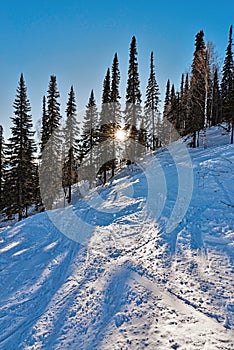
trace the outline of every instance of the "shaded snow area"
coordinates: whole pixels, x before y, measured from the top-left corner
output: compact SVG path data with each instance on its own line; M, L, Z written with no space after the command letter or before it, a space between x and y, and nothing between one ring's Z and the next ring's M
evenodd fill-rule
M189 149L190 163L183 157L176 158L168 149L161 150L145 159L142 164L122 171L108 186L98 188L99 200L95 191L72 206L54 211L53 215L42 213L31 217L8 229L1 229L0 238L0 349L14 350L19 349L35 350L40 349L100 350L155 349L159 350L174 349L188 350L215 349L230 350L234 348L234 146L228 144L228 139L219 128L212 128L208 133L208 149ZM184 180L178 174L180 166L186 176L188 169L193 175L188 189ZM68 211L72 211L82 225L71 222ZM64 222L62 233L55 219L56 215ZM186 197L192 187L192 196L186 208ZM87 240L81 239L85 234L87 229ZM183 205L186 209L183 216Z

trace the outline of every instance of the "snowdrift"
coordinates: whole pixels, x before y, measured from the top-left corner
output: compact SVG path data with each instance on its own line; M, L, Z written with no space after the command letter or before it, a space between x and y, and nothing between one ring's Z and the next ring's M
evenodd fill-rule
M223 135L223 129L216 128L208 129L208 149L189 149L189 156L173 154L173 150L164 149L149 156L138 165L123 171L106 187L100 188L70 207L36 215L0 232L0 349L72 349L76 350L109 349L160 349L216 349L229 350L234 348L234 190L234 146L228 144L228 135Z

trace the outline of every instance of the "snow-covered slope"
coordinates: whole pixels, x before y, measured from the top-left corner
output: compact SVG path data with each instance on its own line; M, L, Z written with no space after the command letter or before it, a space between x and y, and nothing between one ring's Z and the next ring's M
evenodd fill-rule
M234 349L234 255L234 146L228 144L228 139L218 127L208 131L208 149L189 150L189 160L184 156L178 158L166 149L146 158L141 165L121 172L109 186L99 191L101 200L97 200L94 193L73 206L55 211L51 214L43 213L31 217L8 229L4 229L0 234L0 349L72 349L76 350L151 349L216 349L229 350ZM69 209L82 225L71 223ZM192 171L192 180L181 177L181 173L187 175ZM89 239L84 241L84 230Z

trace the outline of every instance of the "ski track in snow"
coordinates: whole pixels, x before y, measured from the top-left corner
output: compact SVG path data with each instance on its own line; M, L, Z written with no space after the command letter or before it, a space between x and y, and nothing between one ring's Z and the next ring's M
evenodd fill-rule
M166 150L146 159L141 166L126 170L116 176L111 185L99 191L102 201L79 201L74 207L74 213L93 226L93 233L87 246L71 241L55 227L46 213L36 215L0 232L0 349L7 350L23 349L32 350L42 349L107 350L177 349L186 350L230 350L234 349L234 210L234 194L233 190L234 176L234 149L220 133L218 128L212 128L208 133L208 150L190 150L194 176L194 189L190 205L186 214L172 232L165 232L166 225L175 205L178 192L178 181L177 170L170 153ZM168 194L157 203L164 203L160 216L156 220L147 208L147 177L143 171L150 166L156 182L162 168Z

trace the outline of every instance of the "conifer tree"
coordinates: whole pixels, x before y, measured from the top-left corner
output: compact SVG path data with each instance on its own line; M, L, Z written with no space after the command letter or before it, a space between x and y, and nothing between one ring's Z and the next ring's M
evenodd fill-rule
M111 104L111 84L110 69L108 68L103 84L102 102L102 106L100 114L100 120L99 135L98 140L100 144L99 149L99 156L101 164L101 168L99 171L99 175L103 174L103 183L106 183L107 177L107 171L111 166L112 152L112 148L106 146L108 145L104 142L108 140L114 139L116 125L114 123L112 117L113 106Z
M0 127L0 209L1 211L4 207L3 192L4 179L5 161L5 154L4 149L5 143L4 145L3 128L1 124Z
M50 135L49 136L48 118L46 107L46 98L47 97L43 96L43 100L42 115L42 122L41 139L41 145L40 143L41 149L40 148L42 154L43 151L45 146L49 139Z
M46 113L47 117L46 127L45 134L48 141L45 146L42 154L42 158L40 166L40 183L42 198L47 209L52 209L55 200L62 186L62 166L61 161L62 148L61 146L62 142L60 126L60 121L61 117L60 112L60 104L58 100L60 96L57 86L56 76L52 75L50 79L48 90L47 101L47 109Z
M171 92L170 80L169 79L167 80L166 89L164 102L164 106L163 117L166 118L168 117L168 112L169 112L171 96L170 92Z
M170 143L178 138L178 132L175 131L178 130L179 132L180 124L180 99L179 92L177 92L176 93L174 84L172 84L170 95L170 102L167 119L169 123L168 127L169 135L169 143Z
M63 170L63 184L64 188L68 186L68 203L72 202L71 201L71 188L74 183L78 181L77 174L77 162L78 146L79 142L78 139L80 131L77 119L76 120L77 112L77 108L76 106L75 93L72 85L69 93L66 111L66 117L67 115L66 122L64 132L65 142L64 146L66 146L64 150L65 154Z
M118 127L120 126L121 122L121 113L120 96L119 89L120 79L120 75L118 57L117 53L115 53L112 65L111 92L111 99L110 97L111 105L111 122Z
M154 63L154 59L153 52L151 52L150 63L150 74L146 90L146 99L144 109L144 124L142 128L141 126L141 129L147 131L149 138L148 142L149 142L152 149L155 150L156 146L157 128L156 130L157 124L157 120L159 116L159 108L158 110L160 100L159 99L159 88L156 79L155 74Z
M110 70L108 67L106 75L104 79L103 85L102 102L102 107L101 109L99 123L101 129L104 125L108 125L111 121L110 119L111 115L110 109L111 95L111 86Z
M137 54L136 39L133 35L130 47L129 65L128 72L128 76L126 92L126 98L125 121L125 125L129 131L130 137L135 138L138 125L139 121L140 123L141 110L140 106L142 101L141 98L140 83L138 69Z
M14 117L11 118L13 125L11 128L11 133L12 135L9 139L7 151L7 155L8 169L6 173L6 177L5 190L8 194L7 208L9 214L18 214L18 221L22 219L25 211L25 216L27 216L27 207L33 203L35 182L34 184L35 164L35 160L34 153L36 149L34 138L35 133L32 129L32 118L30 114L31 109L29 101L27 97L27 91L23 75L21 74L16 96L13 106L14 108Z
M162 124L161 137L163 145L164 144L168 144L169 142L170 136L169 138L170 128L168 121L168 118L170 110L171 96L171 84L169 78L167 81L165 94L164 103L163 115Z
M173 83L171 87L170 98L170 106L167 118L169 121L170 122L175 125L176 123L177 105L177 95L176 93L174 84Z
M115 53L113 60L112 66L112 70L111 91L111 118L113 129L113 138L114 140L117 130L121 128L122 115L120 99L121 99L119 91L120 77L120 75L118 57L117 53ZM111 176L113 177L115 172L116 162L116 145L113 139L112 144L112 155L113 157L111 166L112 170Z
M136 39L133 35L130 46L129 61L128 76L126 92L126 105L124 113L124 129L127 136L127 139L125 143L125 158L129 160L134 162L139 152L137 151L143 148L133 142L138 140L138 128L142 125L141 114L141 96L139 75L138 70L137 54Z
M93 89L91 91L88 103L86 107L86 110L83 122L82 137L82 169L86 169L84 174L79 172L80 176L93 182L96 173L95 162L97 162L96 153L93 147L97 144L98 136L97 130L98 128L98 113Z
M183 92L181 92L181 103L180 107L181 117L181 134L184 135L188 134L191 123L189 119L190 114L189 110L190 104L189 82L189 77L187 72L185 79L185 81L183 87Z
M191 119L190 131L193 133L193 137L192 146L196 147L198 144L197 132L204 127L204 122L205 103L206 85L206 81L205 77L206 71L206 46L204 40L204 33L202 30L197 33L195 43L195 48L192 66L191 78L190 85Z
M229 32L229 40L228 45L226 50L226 54L223 67L222 76L221 86L222 104L222 119L227 122L230 123L231 127L231 143L233 143L233 139L234 117L234 70L233 53L232 48L233 44L232 31L233 28L231 24Z
M210 116L209 120L210 122L210 126L212 126L216 125L221 122L221 95L219 83L218 73L218 69L216 67L214 74L212 85L212 89L211 96L212 97L211 104Z

